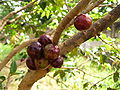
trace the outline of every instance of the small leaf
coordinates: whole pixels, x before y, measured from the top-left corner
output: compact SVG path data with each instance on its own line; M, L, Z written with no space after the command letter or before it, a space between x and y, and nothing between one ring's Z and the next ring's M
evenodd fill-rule
M60 70L56 71L53 75L53 77L54 77L63 72L62 70Z
M60 77L62 80L64 76L65 78L65 72L61 72L63 73L60 73Z
M47 2L45 1L41 1L43 2L39 2L41 3L39 4L42 9L44 10L46 7L47 6Z
M0 76L0 84L6 79L5 76Z
M105 55L100 55L100 63L103 64L104 64L107 58L107 56Z
M10 70L10 74L15 74L15 73L17 69L16 61L13 61L11 64Z
M87 82L83 84L83 88L84 88L88 87L89 83Z
M114 83L115 82L117 82L119 78L119 73L117 72L115 72L113 76Z

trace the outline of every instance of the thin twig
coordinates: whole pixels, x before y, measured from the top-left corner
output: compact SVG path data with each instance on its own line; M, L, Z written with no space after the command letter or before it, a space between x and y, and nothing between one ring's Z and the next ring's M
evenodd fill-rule
M102 81L113 75L116 71L115 72L110 74L102 79L98 81L94 84L91 86L89 90L93 89L91 88L95 86Z
M99 36L98 36L105 44L109 45L113 48L119 53L120 53L120 51L111 44L109 44L105 41ZM116 58L120 60L119 56L118 58L117 56Z
M0 32L2 30L5 25L6 25L9 20L8 19L13 16L17 14L19 12L33 5L37 0L34 0L34 1L28 4L20 9L16 11L13 11L11 12L2 19L0 23Z
M72 88L69 84L69 86L67 85L63 82L56 79L48 74L47 75L47 76L63 84L68 88L70 88L71 87Z
M95 76L88 73L87 73L81 69L80 69L76 67L61 67L61 69L75 69L80 71L87 75L94 77L101 78L99 76Z
M3 67L7 64L12 57L19 52L24 48L29 45L29 44L38 40L38 38L34 38L36 39L32 39L24 42L20 45L13 49L9 54L0 64L0 71L1 71Z

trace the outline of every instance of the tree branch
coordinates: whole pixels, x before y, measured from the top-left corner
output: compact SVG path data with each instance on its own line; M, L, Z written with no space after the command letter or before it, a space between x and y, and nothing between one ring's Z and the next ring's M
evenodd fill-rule
M47 70L43 70L39 69L41 70L31 71L33 70L28 70L27 74L25 76L21 82L18 88L18 90L24 90L22 89L29 90L30 90L33 84L39 79L45 76L48 71Z
M10 53L0 64L0 71L1 71L3 67L7 64L12 57L19 52L24 48L30 44L31 43L38 40L38 38L34 38L36 39L32 39L22 43L22 44L13 49Z
M98 0L100 1L96 1L94 4L90 3L90 5L88 5L86 9L81 12L84 13L84 14L89 12L95 8L96 7L97 7L105 1L106 0ZM69 22L71 23L67 24L68 25L64 28L67 28L71 26L71 24L72 26L74 22L74 18Z
M63 31L68 23L80 12L84 9L85 9L88 4L91 0L80 0L80 2L67 14L59 24L58 27L57 27L53 37L53 41L56 45L58 43L60 36Z
M79 32L69 39L63 42L60 46L61 50L61 54L65 55L66 54L71 51L76 47L78 46L92 37L96 36L98 34L105 29L110 25L116 20L120 17L120 5L119 5L108 14L94 23L88 30Z
M73 48L74 48L92 37L93 37L105 29L116 20L120 17L120 5L119 5L114 9L107 15L97 21L92 25L90 29L86 30L87 31L80 32L75 35L68 40L67 40L62 44L60 46L61 51L61 55L64 55L73 50ZM47 70L39 70L35 71L29 71L25 76L19 86L19 90L23 90L23 88L28 88L25 90L30 90L30 89L35 82L47 74Z
M37 0L33 0L35 1L31 2L17 11L13 11L11 12L3 18L0 22L0 32L2 30L5 25L6 25L9 18L15 15L19 12L33 5Z

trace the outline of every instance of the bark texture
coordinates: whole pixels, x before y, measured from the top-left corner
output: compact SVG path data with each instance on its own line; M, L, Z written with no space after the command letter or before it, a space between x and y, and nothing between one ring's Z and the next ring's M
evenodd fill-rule
M120 5L119 5L108 14L94 23L88 30L84 31L82 31L74 35L74 36L67 40L63 43L60 45L61 49L61 54L65 54L64 55L73 50L73 49L81 44L92 37L96 36L98 34L102 31L104 30L109 26L116 20L120 17Z
M57 28L53 37L53 41L56 45L58 43L60 36L63 31L68 23L80 12L82 12L82 9L83 11L91 0L80 0L80 2L67 14L60 23Z
M60 45L61 51L62 56L64 53L64 55L71 51L76 47L79 46L79 45L92 37L96 36L98 34L105 29L110 25L116 20L120 17L120 5L119 5L114 9L107 15L95 22L88 30L81 32L78 33L72 37L68 40L67 40L62 44ZM33 84L38 80L43 77L47 74L48 70L47 69L45 70L29 71L28 72L26 75L23 79L19 86L19 89L17 90L24 90L22 89L29 90L30 90Z

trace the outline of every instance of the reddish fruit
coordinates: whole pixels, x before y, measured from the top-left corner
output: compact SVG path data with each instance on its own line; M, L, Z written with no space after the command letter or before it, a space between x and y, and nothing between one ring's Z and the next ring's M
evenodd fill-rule
M53 60L57 58L58 58L60 51L59 47L57 45L49 44L46 46L45 45L44 52L44 57L47 59L53 59Z
M85 14L81 14L77 16L74 21L74 25L77 30L84 30L88 29L91 25L92 24L92 20L91 17Z
M27 67L31 70L37 70L37 69L35 65L34 59L31 58L27 58L26 63Z
M42 69L48 66L48 60L46 60L43 58L35 60L35 65L37 69Z
M39 42L44 46L46 46L48 44L52 44L52 40L50 36L48 35L43 34L43 36L42 34L38 40L38 42Z
M64 58L61 56L58 57L58 58L54 60L55 61L50 63L53 67L58 68L60 68L63 64Z
M38 42L33 42L29 47L28 45L27 51L28 55L32 58L34 59L38 59L42 56L43 52L42 45Z

